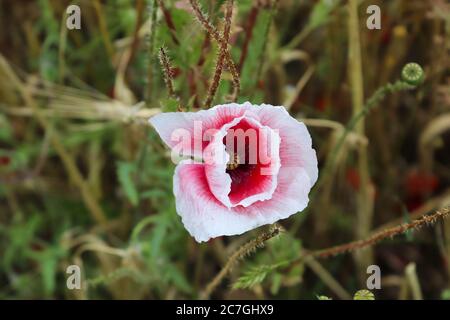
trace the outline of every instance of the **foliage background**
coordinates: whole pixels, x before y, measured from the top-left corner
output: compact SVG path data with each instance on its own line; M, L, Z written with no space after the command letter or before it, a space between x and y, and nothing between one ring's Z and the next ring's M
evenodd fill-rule
M240 236L219 238L199 245L188 235L175 211L172 184L173 165L165 147L145 119L160 111L201 109L216 64L218 47L190 12L188 1L119 0L111 1L0 0L0 234L0 297L4 299L154 299L197 298L235 250L267 228L263 227ZM416 90L389 95L365 120L365 130L350 133L338 155L336 164L314 195L307 210L280 223L286 231L250 255L240 259L212 294L212 298L258 298L315 299L319 294L342 300L365 286L367 266L376 262L382 269L382 289L374 291L376 299L450 299L450 222L440 220L434 227L388 239L357 253L293 264L289 263L308 250L324 248L367 236L390 225L406 222L450 203L450 71L450 6L446 0L382 0L359 1L359 26L355 29L361 40L363 83L351 83L350 74L355 70L349 62L349 0L241 0L235 2L230 41L231 54L240 72L241 91L238 100L286 106L291 114L308 124L322 169L338 137L354 111L352 96L359 85L369 98L379 86L399 79L402 67L411 60L420 63L426 72L426 82ZM172 66L174 87L179 100L168 94L158 57L159 48L165 47ZM212 23L222 31L225 0L199 1ZM70 31L65 28L65 10L71 3L81 6L83 29ZM66 290L66 266L73 264L82 266L83 290ZM366 7L374 3L382 8L382 30L366 29ZM214 101L216 105L228 99L232 86L230 73L225 70ZM361 150L367 154L366 166L361 169ZM150 23L154 11L157 22Z

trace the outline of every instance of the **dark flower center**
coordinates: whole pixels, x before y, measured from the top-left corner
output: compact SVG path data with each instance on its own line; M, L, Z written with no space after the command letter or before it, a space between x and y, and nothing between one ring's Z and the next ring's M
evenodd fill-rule
M232 152L234 153L230 154L230 159L226 166L227 170L227 171L231 171L237 169L240 163L240 159L238 155L239 154Z

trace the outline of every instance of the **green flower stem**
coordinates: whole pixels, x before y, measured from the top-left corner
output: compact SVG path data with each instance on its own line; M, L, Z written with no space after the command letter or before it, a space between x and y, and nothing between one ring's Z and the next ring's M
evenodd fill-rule
M384 86L379 88L366 102L363 106L361 110L352 117L346 126L331 152L329 157L326 162L319 179L314 188L310 194L310 200L314 199L317 193L323 186L335 165L339 153L348 135L365 116L372 110L377 107L382 100L386 97L386 95L402 91L415 89L421 82L416 82L418 85L412 85L410 80L404 77L410 73L405 71L406 68L410 68L412 64L408 64L403 68L402 75L402 79L394 83L389 83ZM304 214L297 219L295 221L290 231L295 234L300 226L303 220L308 215ZM414 65L415 70L422 73L419 78L423 81L424 77L425 77L423 69Z
M332 151L329 159L326 164L320 179L317 186L315 190L319 190L323 182L325 177L327 177L330 172L334 167L338 155L349 133L354 130L357 124L372 110L378 106L380 102L384 99L386 95L398 92L400 91L411 90L416 87L400 80L393 84L389 83L384 86L380 88L368 99L366 103L360 111L353 116L345 128L344 131L339 138Z

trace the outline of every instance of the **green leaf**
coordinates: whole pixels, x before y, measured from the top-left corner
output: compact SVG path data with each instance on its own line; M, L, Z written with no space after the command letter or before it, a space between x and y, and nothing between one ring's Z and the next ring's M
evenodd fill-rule
M448 289L444 290L441 294L441 299L444 300L450 300L450 289Z
M258 32L254 32L253 36L250 42L248 51L247 56L244 63L243 68L241 75L241 84L242 92L246 93L252 89L256 84L259 79L256 79L260 65L264 63L264 52L266 41L268 35L265 31L270 25L273 15L272 10L262 10L259 15L255 26L255 30L261 30ZM243 97L244 101L246 99Z
M118 162L117 169L117 173L119 181L128 199L133 206L137 205L139 201L139 195L137 189L133 180L132 175L136 173L136 167L134 164L126 162Z
M34 251L30 252L30 256L33 260L37 261L41 269L40 274L42 278L43 287L46 295L51 296L54 292L56 288L56 277L58 265L60 259L65 256L66 252L65 250L57 245L47 247L43 250L39 251Z
M42 224L42 219L41 215L33 214L24 221L18 220L11 226L7 229L1 230L0 235L6 232L8 246L7 246L0 262L4 269L9 270L16 263L23 262L23 258L29 253L30 244L36 235L38 229Z
M176 99L172 98L169 98L161 100L161 109L165 112L175 112L177 111L180 104L180 102Z
M362 290L360 290L355 293L353 300L375 300L375 296L374 295L371 291L364 289Z
M11 127L5 116L0 114L0 141L8 141L11 139L12 135Z
M337 5L339 1L337 0L320 0L320 1L316 3L312 11L308 24L308 28L314 29L318 27L319 27L327 22L332 11Z
M272 281L271 288L270 290L272 295L277 295L281 286L282 280L282 276L280 273L276 272L275 272L272 277L271 279Z
M290 261L298 257L298 255L301 250L301 242L287 233L284 233L281 237L275 238L268 241L266 250L260 252L256 257L255 261L250 264L253 267L247 267L247 271L234 283L233 288L236 289L248 289L258 284L260 284L268 278L268 282L270 282L271 293L278 292L282 284L282 280L288 278L292 279L296 278L300 278L303 273L304 267L301 265L290 268L289 272L281 272L278 269L290 264Z
M187 280L185 276L175 265L171 264L166 264L168 265L165 265L166 270L166 274L168 281L177 287L177 288L186 293L190 293L192 292L192 288Z
M263 265L265 266L261 266L255 267L251 269L244 273L244 275L239 278L233 285L233 289L248 289L253 287L258 284L262 283L269 273L273 270L273 266L269 266Z

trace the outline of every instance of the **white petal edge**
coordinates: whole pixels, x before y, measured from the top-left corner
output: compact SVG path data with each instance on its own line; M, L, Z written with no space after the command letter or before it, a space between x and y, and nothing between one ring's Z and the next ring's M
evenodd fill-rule
M237 117L241 116L245 113L249 116L254 118L263 125L275 130L279 130L281 141L280 151L282 155L282 166L300 167L304 167L311 181L311 186L313 186L318 178L317 156L315 151L312 147L312 139L305 125L291 116L283 106L274 106L266 104L258 105L252 105L249 101L242 104L233 103L215 106L209 109L196 112L182 112L162 113L154 116L149 119L149 123L154 126L164 142L171 148L175 146L178 142L170 140L173 131L181 127L193 133L193 125L194 121L203 121L205 129L212 128L218 129L217 125L223 117ZM192 155L199 158L203 155L197 153Z
M231 122L226 124L214 135L213 139L206 149L204 154L203 159L212 159L210 164L205 165L207 179L211 190L218 200L228 208L239 206L247 207L258 201L262 201L270 199L277 186L277 176L281 164L279 156L280 139L279 135L270 128L262 125L249 114L246 111L243 116L236 118ZM236 203L232 203L229 197L232 181L228 173L226 172L229 156L225 150L225 146L222 142L229 129L236 125L244 119L260 129L267 130L275 141L270 145L276 149L272 150L272 156L271 160L274 165L270 167L271 177L271 184L269 189L255 194L245 198ZM212 158L211 154L215 155ZM225 155L226 159L222 156Z
M203 164L191 164L186 160L177 165L174 176L174 192L176 199L176 212L181 216L184 226L197 242L203 242L219 236L225 236L238 235L266 224L271 224L279 220L284 219L306 208L308 201L308 194L310 190L310 181L305 169L281 168L278 177L278 185L271 200L260 201L246 208L242 207L228 208L222 204L211 195L206 182L206 177L202 176Z
M202 140L202 135L210 128L218 129L226 123L232 121L234 118L242 116L246 110L252 109L252 105L247 102L242 104L233 103L216 106L207 110L202 110L195 112L167 112L158 114L150 118L148 121L153 126L164 142L169 148L173 148L180 143L179 141L173 139L173 134L179 130L185 130L191 134L192 139ZM200 158L203 150L198 150L194 147L191 153L185 153L184 156L194 156ZM198 132L194 132L195 122L202 121L202 133L198 135ZM196 146L193 141L191 146ZM229 119L229 121L224 121L224 119Z
M312 146L312 139L310 134L304 123L299 121L291 116L283 106L275 106L263 104L254 109L262 125L265 125L275 130L278 130L282 141L280 151L281 161L281 165L287 167L303 167L310 178L312 187L318 179L318 165L316 153Z

